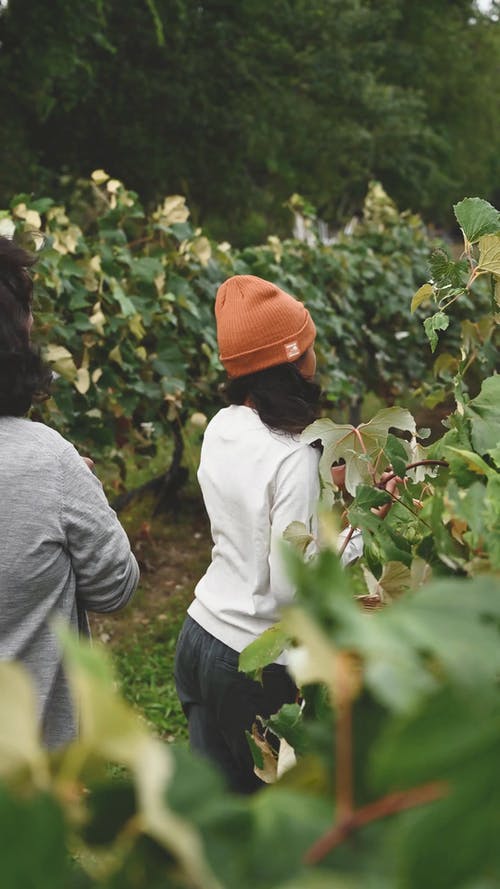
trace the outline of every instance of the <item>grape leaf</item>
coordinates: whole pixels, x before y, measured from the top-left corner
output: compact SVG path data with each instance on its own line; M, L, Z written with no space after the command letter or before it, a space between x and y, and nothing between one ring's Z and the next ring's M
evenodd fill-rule
M465 416L470 421L471 441L476 451L483 455L493 449L497 448L500 442L500 375L495 375L486 379L483 383L479 395L468 403L465 408Z
M416 310L421 304L430 300L433 294L433 288L430 283L426 283L417 290L412 299L411 304L411 313L413 314Z
M493 234L500 231L500 212L488 202L475 196L474 198L465 198L454 206L455 215L460 226L465 236L470 243L474 243L482 236L488 234Z
M478 268L484 271L500 276L500 233L495 234L489 234L481 237L478 244L479 248L479 253Z
M446 330L449 325L449 317L444 312L440 311L429 318L424 320L424 328L430 343L432 352L434 352L437 346L438 342L437 330Z
M396 407L381 409L368 423L363 423L356 427L349 424L337 424L327 418L319 419L306 428L302 434L302 440L309 443L321 439L324 448L320 463L320 472L323 484L331 488L332 484L330 471L333 463L341 459L345 460L346 466L345 486L348 492L354 495L359 484L372 484L375 470L375 465L385 447L390 429L395 428L404 431L409 431L414 435L416 431L415 421L409 411Z

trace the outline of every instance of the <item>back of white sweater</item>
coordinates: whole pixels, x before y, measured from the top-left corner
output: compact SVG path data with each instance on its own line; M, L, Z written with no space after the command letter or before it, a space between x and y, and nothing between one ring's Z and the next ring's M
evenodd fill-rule
M293 521L302 521L315 534L319 487L318 464L320 451L301 442L299 437L270 431L251 407L233 405L220 411L209 424L205 433L198 476L210 521L213 543L212 562L195 589L195 598L188 613L207 631L238 652L279 619L281 608L292 601L294 590L284 571L281 552L283 531Z

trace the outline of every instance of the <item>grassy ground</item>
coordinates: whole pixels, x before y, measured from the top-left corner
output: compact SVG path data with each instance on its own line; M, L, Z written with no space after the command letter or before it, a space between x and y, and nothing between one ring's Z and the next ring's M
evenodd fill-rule
M148 502L135 505L132 511L120 517L130 534L132 544L141 568L140 586L134 598L124 611L115 614L92 617L93 638L111 650L122 692L127 700L133 704L159 734L169 742L186 738L186 723L176 695L173 677L173 664L176 639L193 594L194 586L205 570L210 558L210 542L207 522L201 499L189 491L181 496L181 502L175 513L150 519L151 510Z

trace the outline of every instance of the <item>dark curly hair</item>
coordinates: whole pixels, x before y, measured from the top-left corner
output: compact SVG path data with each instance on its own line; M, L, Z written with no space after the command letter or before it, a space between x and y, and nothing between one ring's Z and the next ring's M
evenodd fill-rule
M299 433L319 416L321 391L320 386L310 379L303 377L295 363L284 363L242 377L229 379L223 390L228 403L240 405L250 401L265 425L274 430L295 434Z
M27 413L34 401L48 396L52 373L42 362L39 351L30 341L29 325L32 302L33 286L30 270L37 259L13 241L4 237L0 237L0 416L22 416Z

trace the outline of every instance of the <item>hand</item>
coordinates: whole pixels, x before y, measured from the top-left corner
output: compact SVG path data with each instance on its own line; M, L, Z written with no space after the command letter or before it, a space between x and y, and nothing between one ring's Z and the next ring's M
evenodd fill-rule
M385 504L377 508L372 506L371 512L380 518L384 518L389 511L392 505L392 500L396 500L399 499L399 492L398 485L403 483L403 479L400 477L394 474L392 467L390 465L382 475L377 485L379 489L387 491L391 496L391 502Z
M80 455L83 461L84 461L91 471L94 471L95 465L94 461L89 457Z
M336 464L331 467L331 472L332 480L335 486L342 489L345 485L345 477L346 467L345 462L341 464Z

